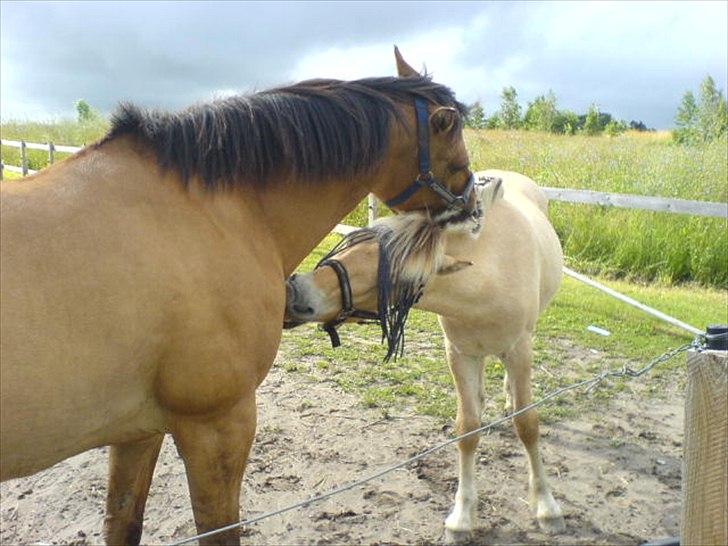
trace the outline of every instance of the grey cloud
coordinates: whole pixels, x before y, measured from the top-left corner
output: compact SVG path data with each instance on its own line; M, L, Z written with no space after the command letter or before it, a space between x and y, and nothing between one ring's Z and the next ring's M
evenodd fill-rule
M619 117L640 119L659 127L669 126L683 91L696 87L706 73L712 74L723 88L726 84L726 24L692 18L689 24L678 18L663 19L661 25L627 26L633 33L617 43L609 41L608 25L628 25L615 16L601 28L588 29L588 43L553 43L559 32L582 22L568 18L569 4L503 2L398 2L394 3L340 2L171 2L167 3L109 2L47 3L2 2L1 34L2 70L1 86L3 103L41 104L47 111L71 113L73 102L80 97L107 113L120 100L131 100L147 106L174 108L208 98L214 90L233 89L245 92L287 82L291 69L306 55L328 47L344 48L372 44L394 43L442 29L463 28L464 48L453 62L460 67L482 67L482 90L458 94L466 102L482 96L490 112L498 106L498 91L488 78L514 58L525 59L524 66L512 73L513 81L501 82L516 86L523 103L550 88L556 92L562 107L582 110L593 101ZM486 24L478 31L465 32L478 17L485 17ZM643 4L641 17L649 17L651 4ZM632 9L626 4L616 4L609 11ZM649 55L644 51L649 44L661 45ZM18 116L3 106L3 117ZM453 37L443 33L443 41ZM469 89L479 89L479 81Z

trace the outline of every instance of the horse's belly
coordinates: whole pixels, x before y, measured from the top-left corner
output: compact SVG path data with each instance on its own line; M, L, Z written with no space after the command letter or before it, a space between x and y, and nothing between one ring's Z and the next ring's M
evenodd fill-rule
M87 326L76 320L64 324L47 320L45 328L39 328L14 306L8 305L3 311L3 323L1 350L0 415L0 476L4 479L35 472L66 458L91 448L148 434L161 426L161 417L152 397L153 362L140 343L134 351L126 344L108 337L82 335Z

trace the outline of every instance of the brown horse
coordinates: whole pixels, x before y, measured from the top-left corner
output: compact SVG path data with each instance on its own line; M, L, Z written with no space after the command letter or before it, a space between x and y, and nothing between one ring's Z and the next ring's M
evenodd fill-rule
M279 344L285 301L285 279L326 233L370 191L386 200L398 196L417 176L418 133L413 104L417 98L429 108L426 127L432 172L451 192L461 192L471 178L461 131L462 106L448 89L415 72L397 53L400 78L372 78L355 81L315 80L191 108L178 114L144 113L130 106L120 108L106 137L75 156L22 181L2 183L2 298L0 478L7 479L31 474L75 454L98 446L111 445L105 535L108 544L140 543L144 506L163 435L171 432L186 467L196 525L201 533L238 521L241 480L256 426L255 392L271 366ZM425 188L398 205L399 209L443 208L442 198ZM237 528L200 541L205 544L239 542ZM471 198L462 209L475 207Z
M498 355L507 371L504 383L508 411L521 409L531 402L532 337L537 319L560 286L563 253L558 239L546 215L546 198L532 180L516 172L485 170L481 176L492 181L478 190L484 216L482 231L474 236L468 222L464 233L454 223L442 228L434 215L417 212L389 217L369 228L349 233L337 250L310 274L292 276L288 284L287 317L293 321L339 322L356 309L360 313L377 312L388 347L387 357L396 355L402 348L404 326L410 306L438 313L449 364L457 391L457 433L463 434L479 427L483 401L483 363L486 355ZM553 532L563 529L563 517L549 487L538 448L539 430L537 412L532 409L514 419L516 430L528 454L530 502L541 527ZM459 441L459 483L452 511L445 521L446 535L452 539L461 539L472 531L476 520L477 494L474 475L478 435Z

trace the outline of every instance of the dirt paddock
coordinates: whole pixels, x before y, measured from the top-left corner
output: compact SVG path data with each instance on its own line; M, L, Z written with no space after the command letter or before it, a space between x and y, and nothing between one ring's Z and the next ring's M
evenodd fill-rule
M475 544L631 544L678 534L683 398L679 393L663 402L619 394L598 411L542 427L542 450L554 492L565 514L567 530L563 535L549 536L541 533L527 506L527 462L512 428L504 425L481 438L478 475L480 521L473 538ZM450 428L434 418L400 412L385 421L380 410L363 408L357 396L343 392L332 383L284 371L277 364L258 391L259 427L244 481L241 516L251 517L345 484L412 455L450 437ZM443 540L443 521L449 511L457 483L456 450L453 445L407 468L321 503L264 521L243 531L243 544L434 544ZM1 544L97 544L102 542L107 450L99 449L76 456L32 477L9 481L0 485ZM195 535L183 466L169 437L163 446L147 505L143 544L159 544Z

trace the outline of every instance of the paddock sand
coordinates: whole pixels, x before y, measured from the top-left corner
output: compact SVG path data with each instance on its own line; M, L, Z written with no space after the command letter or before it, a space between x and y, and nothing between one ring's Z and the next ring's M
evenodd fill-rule
M503 425L481 439L477 477L480 519L472 541L476 544L631 544L678 534L683 397L678 393L665 402L620 395L601 405L600 411L542 427L542 450L554 493L566 516L566 533L554 537L541 533L527 506L527 477L525 457L510 425ZM285 372L276 364L259 390L259 428L244 481L241 516L253 517L365 476L447 439L452 430L437 419L400 412L384 421L380 409L363 409L357 397L342 392L330 382ZM453 445L416 464L324 502L268 519L243 531L243 544L434 544L443 541L443 522L450 508L457 482L456 450ZM1 544L101 544L107 456L106 448L78 455L32 477L9 481L0 486ZM147 505L143 544L159 544L195 535L183 465L169 437L163 446Z

